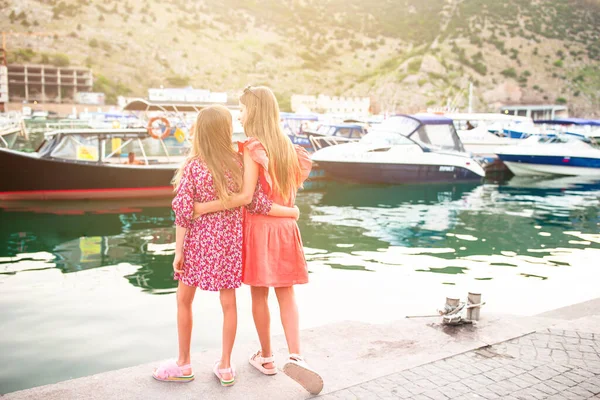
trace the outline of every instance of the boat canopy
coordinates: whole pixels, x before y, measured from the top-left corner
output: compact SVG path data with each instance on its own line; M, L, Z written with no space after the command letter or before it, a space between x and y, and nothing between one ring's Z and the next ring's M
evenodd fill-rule
M328 123L326 124L321 125L323 126L327 126L329 127L342 128L361 129L363 128L363 125L352 123L341 123L337 124L333 123Z
M425 125L449 125L453 123L452 119L439 115L434 115L418 114L420 115L408 116L415 119ZM399 115L402 116L404 115Z
M126 111L136 111L147 112L151 111L174 112L198 112L202 109L213 104L214 103L197 103L175 102L163 103L153 102L143 99L135 99L126 104L123 110ZM230 106L226 106L229 108L237 108L237 106L234 107Z
M434 115L418 115L414 116L406 115L397 115L388 118L380 124L373 127L370 133L365 136L362 140L373 145L373 140L379 137L389 145L406 144L406 141L396 135L395 140L393 134L398 134L409 139L420 145L423 149L437 148L435 149L461 152L465 152L464 148L457 134L451 119L442 116Z
M560 125L583 125L596 126L600 126L600 120L596 120L579 118L561 118L563 119L543 120L535 120L534 123L537 124Z
M46 139L59 135L67 136L74 135L103 137L118 138L130 138L134 137L145 138L149 137L148 132L146 128L118 129L96 129L83 128L79 129L67 129L57 130L45 133Z
M300 114L284 112L280 112L280 118L283 120L293 120L312 121L318 121L318 115L314 114Z
M363 126L358 124L344 123L335 124L333 123L327 123L329 124L324 124L318 127L315 134L330 136L336 136L348 138L355 138L357 139L365 135L367 131ZM306 132L309 134L311 133L308 129Z
M179 156L186 152L186 146L173 139L174 143L152 139L145 127L135 129L73 129L52 131L45 135L45 139L37 151L41 158L52 158L88 162L102 162L119 160L131 153L145 164L157 163L156 159L150 159L149 157L166 157L168 162L170 155Z

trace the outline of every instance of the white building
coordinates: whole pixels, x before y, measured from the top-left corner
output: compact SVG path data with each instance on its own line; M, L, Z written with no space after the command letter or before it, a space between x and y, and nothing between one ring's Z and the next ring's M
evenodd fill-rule
M317 97L312 95L299 95L295 94L291 96L291 108L293 112L297 112L314 111L317 109Z
M185 88L152 88L148 89L148 100L154 102L176 102L199 103L227 103L227 93L223 92L210 92L209 90L195 89L191 87Z
M568 107L563 105L516 105L514 106L505 106L501 108L501 113L509 115L522 116L531 118L535 120L542 119L568 118Z
M8 103L8 76L7 67L3 65L0 65L0 104L7 103Z
M77 92L74 97L75 103L79 104L100 105L105 105L105 94L98 92Z
M354 97L330 96L322 94L318 96L306 95L292 95L291 100L291 107L293 112L309 110L315 112L321 112L331 114L360 115L368 115L370 107L370 97Z

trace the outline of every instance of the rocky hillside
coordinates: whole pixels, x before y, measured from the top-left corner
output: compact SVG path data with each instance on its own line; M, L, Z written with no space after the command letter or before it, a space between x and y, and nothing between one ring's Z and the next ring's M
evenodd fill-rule
M465 106L469 81L474 83L474 106L477 111L494 111L501 104L526 103L567 103L575 115L600 117L600 1L594 0L210 0L126 0L0 0L2 31L42 32L48 35L7 35L9 62L40 62L89 66L94 70L96 90L105 92L113 102L118 94L145 96L147 87L187 85L235 94L248 83L270 85L275 89L284 109L288 106L291 93L371 96L377 111L415 111L430 106Z

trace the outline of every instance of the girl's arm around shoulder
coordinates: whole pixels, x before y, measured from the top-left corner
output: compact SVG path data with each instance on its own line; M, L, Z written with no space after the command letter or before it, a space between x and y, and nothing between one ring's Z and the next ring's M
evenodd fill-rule
M299 217L299 209L296 207L290 207L282 206L273 202L265 193L259 181L256 187L252 201L249 205L246 206L247 210L252 214L259 214L277 217L293 218L297 220Z
M221 211L232 208L243 206L251 203L253 198L255 188L258 180L259 166L253 160L248 150L244 150L244 169L242 189L239 193L232 196L230 198L225 204L219 200L216 200L204 203L195 202L194 206L194 218L200 215Z

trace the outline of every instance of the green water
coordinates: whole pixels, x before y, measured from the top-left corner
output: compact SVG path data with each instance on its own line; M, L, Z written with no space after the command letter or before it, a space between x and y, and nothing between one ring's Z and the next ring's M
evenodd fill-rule
M488 305L481 311L531 315L599 296L600 259L600 183L567 178L547 180L514 179L502 184L462 185L456 184L385 187L330 184L320 189L301 192L297 201L302 213L299 223L309 264L311 283L297 288L302 329L347 319L379 323L419 314L430 314L442 305L446 295L466 296L467 291L480 291ZM0 355L0 394L174 356L177 350L175 324L175 284L170 273L174 242L173 217L168 202L0 203ZM195 303L194 352L219 346L221 316L217 294L198 292ZM238 342L255 340L248 287L238 290L239 324ZM273 301L273 334L282 333Z

